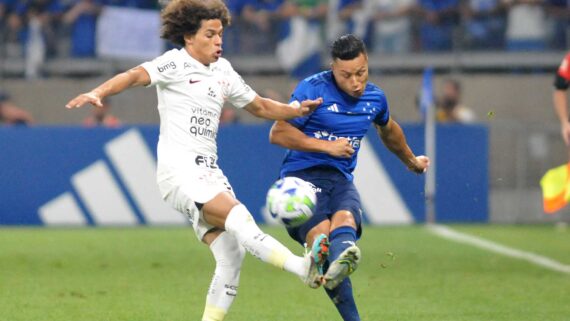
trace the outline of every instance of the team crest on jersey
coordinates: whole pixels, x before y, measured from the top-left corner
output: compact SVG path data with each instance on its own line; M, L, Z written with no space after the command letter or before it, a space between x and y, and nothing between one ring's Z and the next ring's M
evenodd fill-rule
M216 92L211 88L213 87L209 87L208 90L208 96L213 97L211 98L216 98L217 96Z

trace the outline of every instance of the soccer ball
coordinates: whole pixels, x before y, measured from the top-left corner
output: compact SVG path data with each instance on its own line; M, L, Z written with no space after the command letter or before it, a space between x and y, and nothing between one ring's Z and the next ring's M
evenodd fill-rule
M307 221L313 214L316 204L316 194L313 188L313 185L299 178L293 177L286 177L275 182L270 188L267 194L266 202L266 206L271 216L279 221L288 227L295 227L300 225Z

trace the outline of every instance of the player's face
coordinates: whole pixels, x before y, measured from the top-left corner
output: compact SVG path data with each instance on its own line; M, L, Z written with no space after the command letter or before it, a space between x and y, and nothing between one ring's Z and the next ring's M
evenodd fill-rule
M332 70L335 80L340 88L349 95L357 98L363 95L368 79L368 62L366 54L362 53L357 57L351 60L347 60L335 59L332 64Z
M212 19L210 20L202 20L201 26L195 35L185 37L186 49L193 58L205 65L215 62L221 57L222 51L222 44L223 26L221 20L217 19Z

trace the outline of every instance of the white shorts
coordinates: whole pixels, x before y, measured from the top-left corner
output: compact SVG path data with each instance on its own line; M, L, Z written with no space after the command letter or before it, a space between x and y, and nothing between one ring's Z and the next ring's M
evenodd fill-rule
M207 223L203 216L203 211L198 209L196 203L205 204L222 192L229 192L235 199L235 195L231 186L220 168L200 168L194 167L182 170L172 170L159 165L158 176L158 183L159 189L163 198L168 204L181 213L185 214L188 218L194 229L197 238L201 241L206 233L216 227Z

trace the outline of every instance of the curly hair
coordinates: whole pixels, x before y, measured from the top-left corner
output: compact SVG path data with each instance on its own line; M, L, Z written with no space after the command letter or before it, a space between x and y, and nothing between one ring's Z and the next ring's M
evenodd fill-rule
M220 19L224 28L231 23L231 17L228 9L222 0L172 0L162 11L161 15L162 23L161 38L168 40L177 45L185 46L184 35L195 35L200 28L202 20Z

